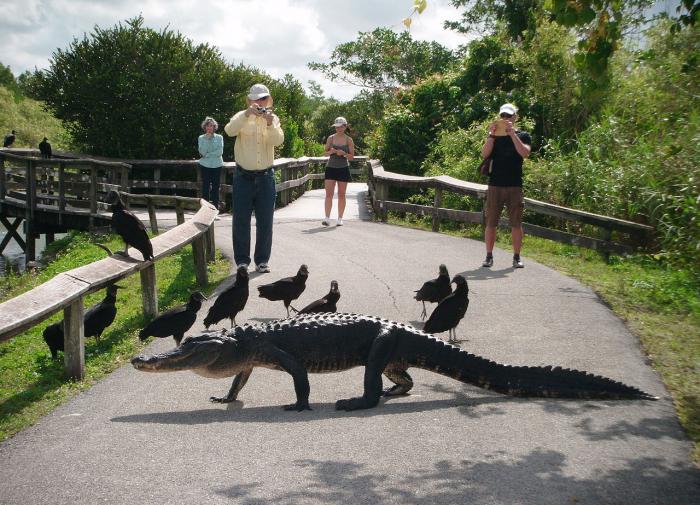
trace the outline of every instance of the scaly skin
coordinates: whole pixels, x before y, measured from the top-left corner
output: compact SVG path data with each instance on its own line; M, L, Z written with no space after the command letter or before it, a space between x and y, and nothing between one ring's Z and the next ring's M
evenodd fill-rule
M284 408L298 411L310 409L308 373L338 372L358 366L365 366L364 393L362 397L340 400L335 404L338 410L352 410L376 407L382 394L389 395L406 394L414 384L406 371L410 367L421 368L493 391L512 396L599 399L657 399L643 391L606 378L575 370L547 367L533 367L504 365L471 354L408 325L366 315L330 313L304 315L256 326L246 325L218 333L207 333L188 339L178 348L163 354L132 359L133 366L141 371L160 372L190 370L204 377L219 378L235 376L230 392L223 398L211 397L212 401L225 403L235 401L255 366L287 371L293 378L297 402ZM382 393L382 373L396 385Z

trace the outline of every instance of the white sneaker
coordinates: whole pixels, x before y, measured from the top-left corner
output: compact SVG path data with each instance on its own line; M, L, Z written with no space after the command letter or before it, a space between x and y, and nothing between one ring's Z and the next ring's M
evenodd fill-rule
M343 226L343 223L342 218L338 218L336 224L336 226Z
M324 226L329 226L330 222L330 218L326 218L324 219L323 219L321 224Z
M242 267L246 269L247 271L248 267L248 264L243 263L239 263L237 266L237 269Z
M262 273L268 273L270 272L270 268L268 264L266 263L259 263L261 264L257 264L256 269L257 272Z

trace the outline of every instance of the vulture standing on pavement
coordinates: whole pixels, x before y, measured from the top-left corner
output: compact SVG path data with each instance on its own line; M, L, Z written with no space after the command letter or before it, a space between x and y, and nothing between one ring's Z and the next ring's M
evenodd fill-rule
M295 276L284 278L269 284L258 286L259 296L272 301L283 300L287 313L287 317L289 317L289 307L298 312L291 304L291 300L296 300L306 288L306 282L309 273L307 265L302 264Z
M125 242L124 256L128 256L128 249L130 245L140 251L145 261L154 259L153 254L153 248L144 225L136 216L126 209L119 195L116 191L110 191L107 196L106 203L110 204L112 208L112 226Z
M204 324L207 329L212 325L226 318L230 319L232 329L236 324L235 317L239 312L243 310L247 302L249 295L249 275L246 266L242 266L237 269L234 283L220 294L210 308L204 320Z
M173 336L177 346L179 346L185 334L192 326L196 320L197 314L201 307L203 301L207 299L200 291L191 293L187 304L178 306L161 314L154 319L140 331L139 337L142 341L151 336L162 338Z
M468 292L469 292L467 280L462 275L456 275L451 282L456 284L456 290L441 301L434 310L426 322L424 328L425 332L433 334L448 331L448 342L456 341L456 333L455 329L465 314L469 305Z
M421 301L423 305L423 309L420 317L424 320L427 314L426 311L425 302L438 303L451 293L452 291L449 274L447 268L443 263L439 267L439 274L437 278L425 282L421 288L415 292L416 294L414 298L418 301Z
M337 307L336 305L340 297L340 293L338 287L338 282L334 279L331 283L330 291L323 297L311 303L299 311L297 312L300 314L330 312L337 312Z
M95 336L98 341L105 329L112 324L116 316L117 310L115 305L117 290L123 288L115 284L107 286L105 298L100 302L93 306L85 312L83 321L84 327L84 338ZM57 358L57 352L64 349L63 320L48 326L44 331L43 336L45 341L49 347L53 359Z

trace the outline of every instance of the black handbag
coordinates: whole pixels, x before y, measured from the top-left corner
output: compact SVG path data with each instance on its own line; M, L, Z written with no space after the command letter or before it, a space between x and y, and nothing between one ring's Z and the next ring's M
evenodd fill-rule
M478 172L483 176L487 176L490 174L491 168L492 160L490 157L482 160L482 161L478 168Z

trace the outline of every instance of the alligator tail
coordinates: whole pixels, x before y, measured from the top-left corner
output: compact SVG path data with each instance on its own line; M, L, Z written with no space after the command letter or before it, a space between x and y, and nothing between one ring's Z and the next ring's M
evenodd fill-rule
M658 398L639 389L605 377L573 369L549 366L515 366L498 363L470 353L448 344L441 340L431 337L428 351L412 365L450 377L456 380L507 395L522 397L571 398L580 399L634 399L657 400Z

